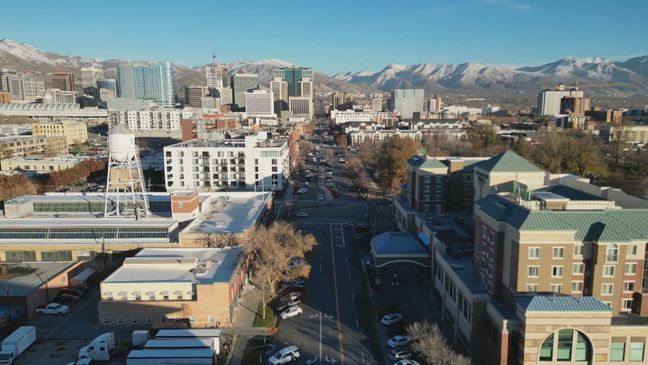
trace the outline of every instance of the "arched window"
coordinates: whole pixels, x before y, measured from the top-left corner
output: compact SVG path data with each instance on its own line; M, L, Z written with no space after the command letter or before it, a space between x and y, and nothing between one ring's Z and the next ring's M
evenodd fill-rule
M617 262L618 260L618 245L614 244L611 244L607 246L606 251L606 256L605 261L608 262Z
M539 361L544 362L568 362L580 364L590 364L592 356L592 347L588 338L581 332L571 329L562 329L549 335L541 345L539 353Z

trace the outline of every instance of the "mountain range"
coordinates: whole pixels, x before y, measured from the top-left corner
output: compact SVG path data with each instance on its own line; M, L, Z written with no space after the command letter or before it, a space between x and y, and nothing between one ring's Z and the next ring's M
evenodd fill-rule
M495 98L502 100L520 98L534 100L537 91L561 83L572 85L578 82L590 94L602 97L625 98L630 97L644 100L648 94L648 55L621 61L598 58L579 58L569 57L540 66L526 67L495 65L485 65L476 63L444 64L427 63L410 65L390 64L378 72L356 71L341 73L331 76L315 71L315 90L321 92L338 90L364 93L381 91L388 92L395 88L424 88L427 94L458 95ZM3 38L0 42L0 67L21 71L37 71L70 70L80 74L80 68L93 65L100 66L104 69L105 77L116 77L116 67L119 63L136 61L117 59L102 60L63 55L38 49L32 46ZM268 86L275 68L294 65L290 62L274 59L267 60L230 62L226 65L229 73L254 73L259 75L259 81L262 86ZM184 85L205 84L204 66L190 67L174 63L175 86L181 96Z

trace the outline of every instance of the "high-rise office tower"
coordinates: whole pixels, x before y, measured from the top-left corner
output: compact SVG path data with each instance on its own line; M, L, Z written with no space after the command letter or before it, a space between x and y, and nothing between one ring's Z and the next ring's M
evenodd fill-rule
M371 105L371 110L374 112L378 112L382 111L383 105L383 95L379 93L375 93L370 95Z
M313 75L314 75L312 69L308 68L300 67L286 67L284 68L279 68L274 70L274 77L284 80L288 83L288 97L297 96L310 96L308 95L303 95L299 81L311 81L310 87L306 87L312 98L312 81L314 80Z
M232 76L233 103L238 109L245 108L245 92L253 90L258 89L259 86L258 81L258 75L254 74L237 74Z
M250 116L270 116L274 114L274 110L273 93L266 91L254 90L251 92L245 92L246 113Z
M273 97L275 104L275 109L279 112L283 111L288 109L288 83L284 80L280 78L275 77L270 83L270 87Z
M390 103L390 111L398 111L403 119L410 119L414 118L416 114L420 115L424 108L424 89L396 89L392 91Z
M220 105L231 105L233 102L232 88L230 87L223 87L219 88L215 88L217 89L210 88L210 95L211 97L220 99Z
M190 86L185 86L185 104L192 107L201 108L201 99L209 94L209 88L206 86L199 86L194 85Z
M348 93L344 92L336 92L332 94L332 109L337 110L343 110L352 109L353 105L353 100L352 96Z
M28 73L19 73L5 69L0 69L0 91L10 93L12 100L34 101L39 97L43 97L45 90L45 84L44 79L40 75Z
M219 88L227 86L227 70L225 65L219 64L211 64L206 66L205 70L206 76L206 83L209 88Z
M116 79L98 79L96 83L97 84L96 86L98 90L105 89L110 90L113 92L113 96L117 96L118 94L117 81Z
M289 109L294 116L312 117L313 113L313 102L312 98L308 97L289 97Z
M51 73L51 89L58 89L62 91L75 91L75 84L74 73L67 71L56 71Z
M300 96L305 97L313 97L314 90L313 87L313 83L311 79L303 79L297 82L300 90Z
M101 68L93 67L81 67L82 87L85 88L97 88L97 81L103 77L103 71Z
M147 65L134 65L120 64L118 67L118 78L119 96L129 99L146 100L154 101L164 107L173 107L174 103L173 80L173 69L170 62L164 62L160 63Z

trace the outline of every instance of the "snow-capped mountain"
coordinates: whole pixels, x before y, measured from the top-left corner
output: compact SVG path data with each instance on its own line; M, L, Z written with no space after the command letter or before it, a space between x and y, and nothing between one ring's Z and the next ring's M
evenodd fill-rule
M429 92L491 90L519 92L518 91L533 90L561 83L574 84L577 80L584 85L591 84L607 84L597 86L605 93L645 93L648 89L648 55L620 62L597 57L593 58L580 58L568 57L549 64L533 67L523 67L492 65L483 65L475 63L452 64L448 65L438 64L388 65L382 70L377 72L347 72L334 75L336 79L355 84L367 84L385 91L395 88L423 88Z
M103 69L105 77L112 78L117 76L116 68L119 63L128 62L134 62L130 60L115 59L101 60L93 58L89 59L75 56L67 56L41 50L27 44L18 42L8 39L0 39L0 68L6 68L18 71L24 71L47 72L55 70L69 70L80 74L80 67L96 65ZM295 65L290 62L277 59L268 59L255 61L240 61L228 63L226 66L230 75L238 73L251 73L258 74L261 87L268 87L270 81L274 75L274 69L278 67L285 67ZM182 95L184 85L202 85L206 82L205 77L204 66L190 67L174 63L175 90L178 94ZM315 72L316 83L314 88L318 91L343 90L368 92L377 91L376 89L363 85L352 85L332 78L322 73ZM148 63L145 61L134 61L140 63Z

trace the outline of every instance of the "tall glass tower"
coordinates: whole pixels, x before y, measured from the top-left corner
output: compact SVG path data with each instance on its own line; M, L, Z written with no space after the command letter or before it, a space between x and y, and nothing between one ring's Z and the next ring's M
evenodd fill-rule
M174 103L173 78L173 69L170 62L163 62L161 63L146 65L130 65L120 64L118 67L118 80L120 96L128 99L149 100L157 102L160 106L167 107L173 107Z

